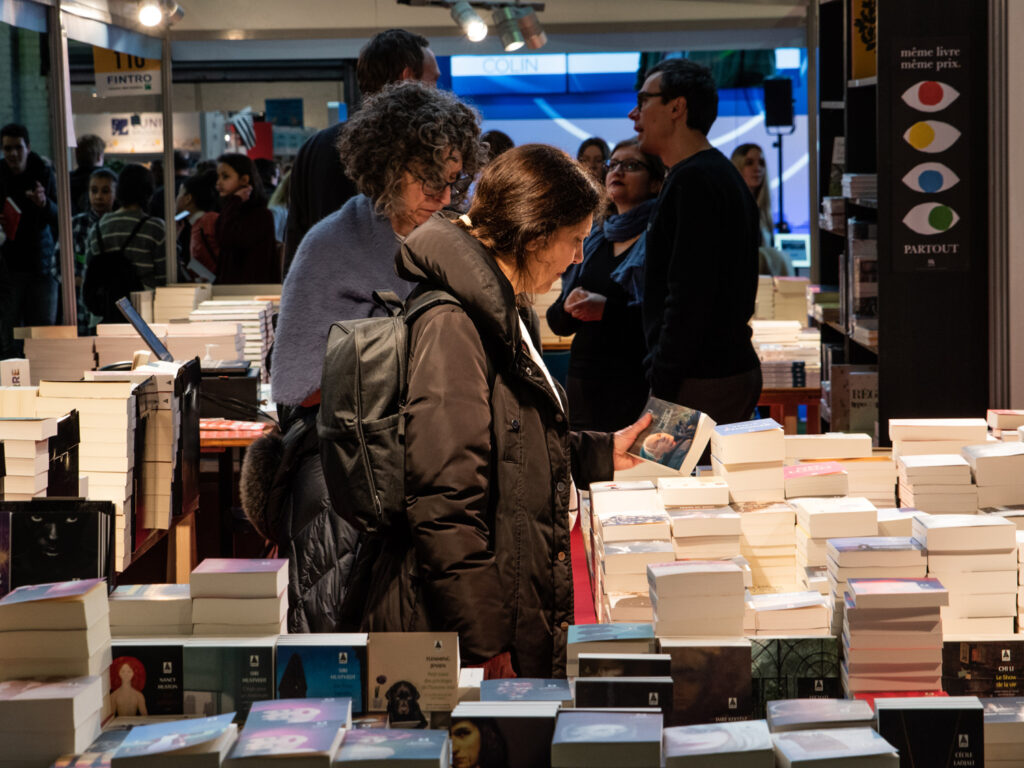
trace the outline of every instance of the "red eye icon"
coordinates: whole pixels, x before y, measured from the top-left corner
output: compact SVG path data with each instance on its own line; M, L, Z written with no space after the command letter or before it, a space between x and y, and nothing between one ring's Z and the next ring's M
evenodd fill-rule
M920 81L909 88L903 93L901 98L911 107L919 111L932 113L943 110L955 101L960 96L959 91L947 84L936 81Z

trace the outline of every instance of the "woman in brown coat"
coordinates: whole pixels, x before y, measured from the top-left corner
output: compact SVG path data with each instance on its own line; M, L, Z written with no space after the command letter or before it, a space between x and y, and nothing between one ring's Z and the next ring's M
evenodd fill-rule
M569 432L564 391L552 381L540 355L537 316L522 300L522 295L544 291L571 263L578 262L602 195L578 163L556 148L526 144L503 154L485 169L468 215L454 222L437 215L410 235L399 257L399 272L425 289L443 288L459 301L427 310L412 323L405 432L407 524L383 541L384 553L376 560L364 626L375 631L458 631L463 662L486 665L487 676L564 676L566 631L574 619L568 506L574 478L580 488L638 462L624 453L645 421L614 434Z

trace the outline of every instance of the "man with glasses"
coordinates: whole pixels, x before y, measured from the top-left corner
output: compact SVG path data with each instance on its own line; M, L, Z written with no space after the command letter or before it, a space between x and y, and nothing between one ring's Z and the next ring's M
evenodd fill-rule
M637 97L637 106L630 112L642 151L659 156L670 170L649 223L643 313L649 351L645 363L654 396L706 412L719 424L749 420L760 396L762 380L759 360L753 348L748 321L753 314L758 277L758 210L738 170L706 138L717 115L718 95L710 70L687 59L668 59L651 68Z

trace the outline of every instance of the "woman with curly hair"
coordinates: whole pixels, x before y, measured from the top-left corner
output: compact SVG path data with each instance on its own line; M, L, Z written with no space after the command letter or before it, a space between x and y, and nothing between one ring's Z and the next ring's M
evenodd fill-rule
M314 226L303 239L284 283L271 365L272 394L277 403L289 459L282 463L283 446L265 445L247 453L247 468L243 475L245 507L255 526L290 559L289 630L293 632L338 631L342 625L340 606L357 539L356 531L332 509L322 475L316 431L320 381L328 333L332 322L384 314L371 295L376 290L390 290L404 297L413 285L395 274L395 257L403 240L419 225L461 195L485 158L477 113L449 93L412 81L394 84L367 98L359 112L349 120L338 145L347 172L361 193Z

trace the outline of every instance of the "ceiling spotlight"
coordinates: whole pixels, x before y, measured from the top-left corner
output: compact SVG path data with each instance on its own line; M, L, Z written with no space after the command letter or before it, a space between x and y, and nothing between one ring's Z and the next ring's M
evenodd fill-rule
M138 20L143 26L150 27L158 26L163 19L163 11L158 0L143 0L139 3L138 10Z
M494 11L492 17L501 40L502 46L506 52L512 52L521 49L525 43L518 24L519 12L514 6L501 6Z
M518 26L528 48L535 50L542 48L547 42L547 36L542 27L533 8L525 7L521 8L518 20Z
M459 0L451 6L451 18L459 25L470 41L479 43L487 36L487 25L466 0Z

